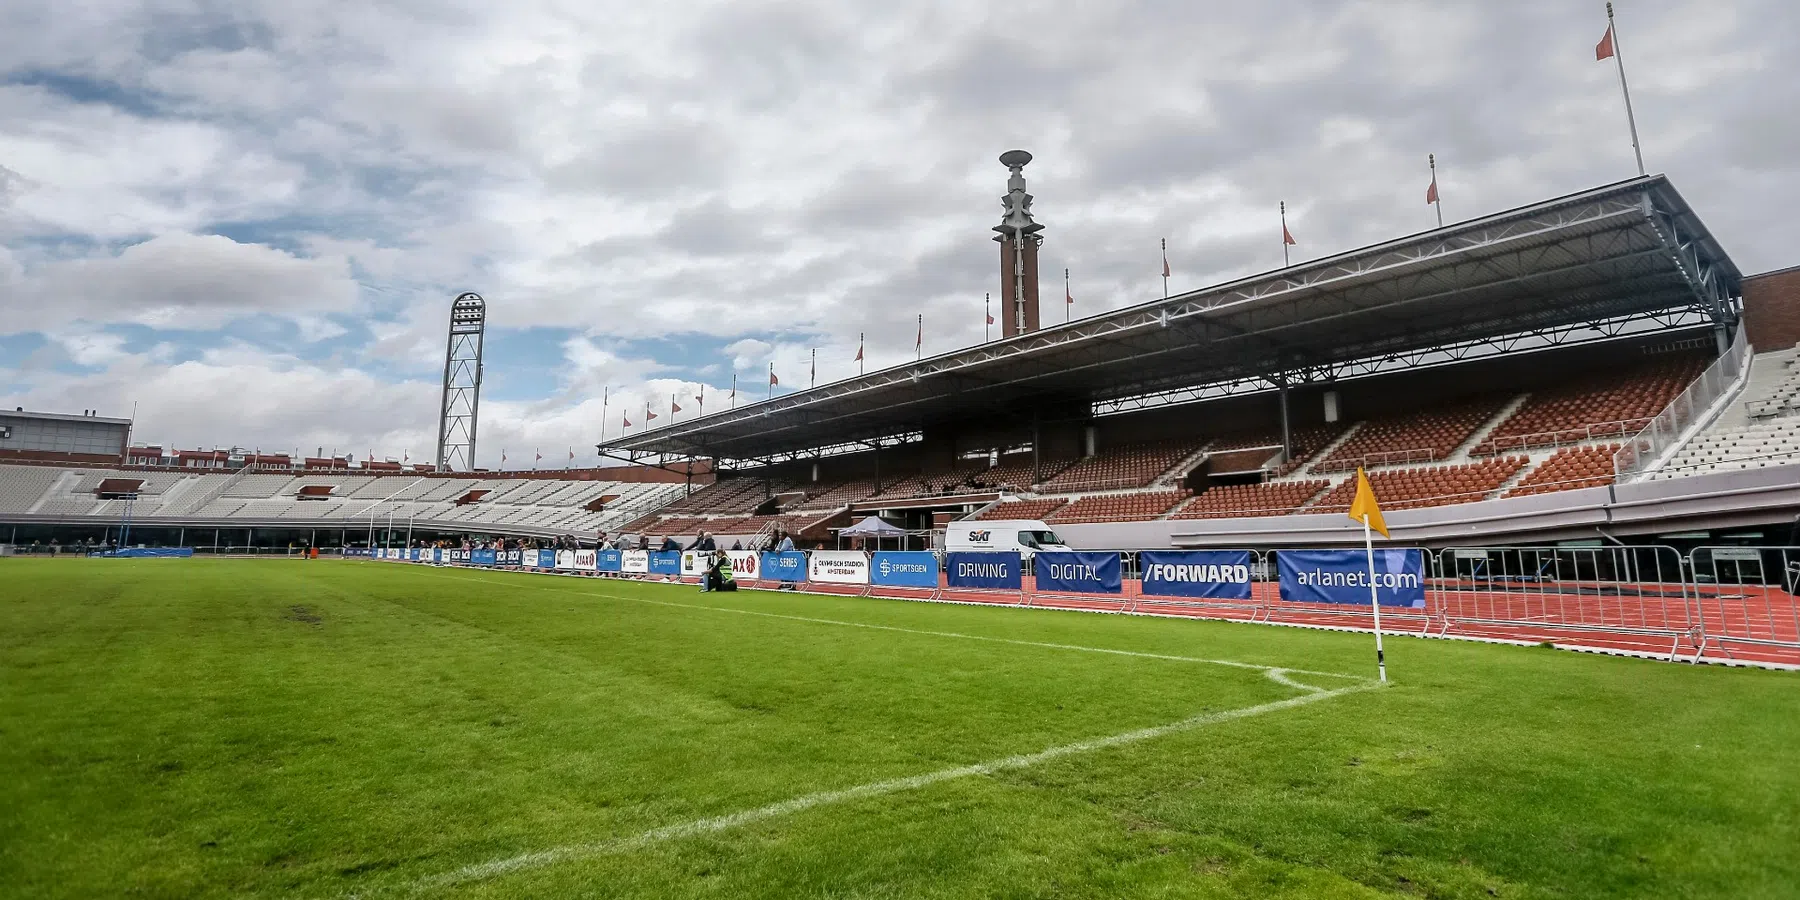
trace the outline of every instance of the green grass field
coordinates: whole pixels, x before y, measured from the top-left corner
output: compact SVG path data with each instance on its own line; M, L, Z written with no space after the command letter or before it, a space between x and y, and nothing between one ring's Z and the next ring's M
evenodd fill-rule
M763 593L704 595L688 587L346 562L4 560L0 572L0 894L9 897L721 897L1792 897L1800 895L1800 674L1702 667L1459 642L1395 639L1388 645L1393 685L1375 688L1367 636L1239 624Z

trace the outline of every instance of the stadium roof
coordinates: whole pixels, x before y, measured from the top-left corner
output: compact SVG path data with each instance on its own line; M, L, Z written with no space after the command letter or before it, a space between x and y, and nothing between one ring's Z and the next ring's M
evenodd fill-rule
M1178 388L1288 372L1466 341L1683 310L1720 323L1730 319L1742 275L1664 176L1652 174L1282 269L1138 305L605 441L602 451L758 459L916 432L935 424L1047 404L1096 404Z

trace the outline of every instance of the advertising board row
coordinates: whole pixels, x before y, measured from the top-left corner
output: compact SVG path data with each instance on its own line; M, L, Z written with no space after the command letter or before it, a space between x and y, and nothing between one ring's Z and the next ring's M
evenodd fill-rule
M941 567L937 555L927 552L887 551L845 551L781 552L727 551L736 580L978 590L1021 591L1025 564L1015 552L956 552L945 554ZM1371 580L1381 604L1419 608L1426 604L1423 552L1417 549L1383 549L1374 553L1374 566L1361 550L1283 550L1275 553L1281 599L1288 601L1360 605L1369 603ZM401 550L347 551L348 554L424 562L694 578L704 573L707 554L690 551L598 550ZM1251 551L1142 551L1135 556L1141 596L1249 601L1257 574ZM1114 551L1039 552L1030 562L1039 593L1122 594L1125 578L1122 554Z

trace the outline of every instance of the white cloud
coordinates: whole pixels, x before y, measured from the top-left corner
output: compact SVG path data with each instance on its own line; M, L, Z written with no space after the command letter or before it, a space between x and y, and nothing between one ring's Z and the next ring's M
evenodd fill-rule
M0 322L0 331L15 333L46 328L76 321L99 323L129 322L163 328L203 329L222 325L236 317L254 314L317 320L319 314L350 311L357 299L357 287L343 258L303 258L259 244L241 244L221 236L169 233L126 247L120 253L50 262L13 279L7 304L16 310Z
M1426 228L1424 154L1437 153L1447 215L1458 220L1632 174L1613 69L1591 58L1604 23L1596 8L1549 0L1483 6L1380 0L1350 4L1047 3L1033 9L1028 28L982 4L685 3L234 3L229 13L156 2L0 6L0 100L0 330L89 334L99 322L209 329L245 316L281 317L301 341L342 341L344 314L360 315L370 337L342 358L366 367L371 396L435 407L435 389L401 388L436 378L448 299L471 288L489 299L491 328L560 327L562 365L533 402L484 401L483 442L568 442L599 420L595 402L610 388L609 416L669 391L669 366L622 349L627 338L700 334L727 344L708 379L724 390L733 369L760 386L772 360L786 385L805 385L815 342L821 381L852 373L858 333L867 333L869 368L913 357L914 315L924 313L927 354L982 340L981 296L998 282L991 233L1005 174L993 157L1017 145L1039 155L1027 172L1046 231L1044 272L1069 268L1081 316L1161 294L1159 240L1168 237L1178 291L1280 264L1276 203L1287 200L1301 260ZM1639 118L1650 168L1668 172L1746 272L1794 264L1784 216L1800 197L1800 126L1775 111L1800 105L1797 21L1778 0L1747 0L1728 9L1700 0L1660 0L1624 11ZM336 363L282 359L239 347L201 371L298 371L332 386ZM223 378L185 385L222 409L248 402ZM385 439L385 421L345 412L345 441ZM118 347L62 344L69 356L97 360ZM430 421L393 440L429 439ZM148 360L98 362L124 373Z

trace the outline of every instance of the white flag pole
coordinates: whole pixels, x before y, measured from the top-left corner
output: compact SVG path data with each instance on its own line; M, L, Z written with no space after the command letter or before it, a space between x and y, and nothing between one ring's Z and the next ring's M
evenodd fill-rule
M1387 679L1386 675L1379 606L1376 583L1376 569L1373 555L1372 536L1368 514L1364 512L1362 519L1364 527L1366 552L1368 564L1371 601L1374 617L1374 625L1379 677L1380 682L1385 683Z

